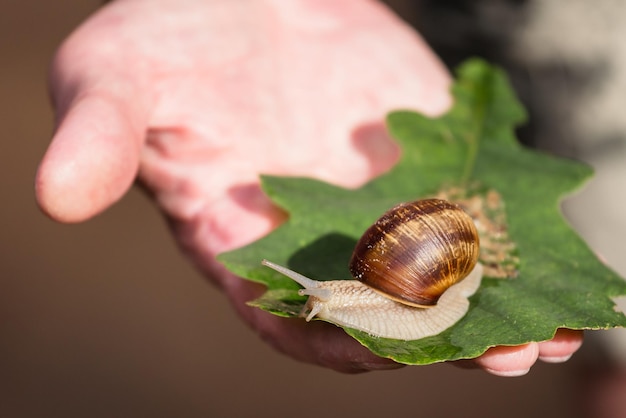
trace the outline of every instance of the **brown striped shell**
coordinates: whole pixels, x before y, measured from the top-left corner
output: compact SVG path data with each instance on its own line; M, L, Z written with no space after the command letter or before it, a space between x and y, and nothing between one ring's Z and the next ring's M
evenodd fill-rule
M434 306L444 291L467 276L478 262L479 242L478 233L472 219L457 205L441 199L425 199L399 205L389 210L366 231L358 242L352 255L349 266L351 272L355 279L399 302L413 306L425 307Z

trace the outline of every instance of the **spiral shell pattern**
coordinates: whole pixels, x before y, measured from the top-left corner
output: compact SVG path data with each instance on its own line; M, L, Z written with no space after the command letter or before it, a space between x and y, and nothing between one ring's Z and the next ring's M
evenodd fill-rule
M366 231L358 242L350 260L349 268L354 278L392 299L411 306L426 307L434 306L444 291L467 276L477 263L479 252L479 242L478 233L471 217L455 204L441 199L425 199L399 205L389 210Z

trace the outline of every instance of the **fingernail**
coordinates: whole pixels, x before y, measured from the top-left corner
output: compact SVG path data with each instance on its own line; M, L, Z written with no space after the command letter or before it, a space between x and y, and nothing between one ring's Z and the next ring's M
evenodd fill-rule
M539 356L539 360L540 360L547 363L562 363L568 361L572 356L570 353L569 355L561 356Z
M525 375L530 371L530 368L526 369L514 370L504 370L486 369L484 370L494 375L502 377L517 377Z

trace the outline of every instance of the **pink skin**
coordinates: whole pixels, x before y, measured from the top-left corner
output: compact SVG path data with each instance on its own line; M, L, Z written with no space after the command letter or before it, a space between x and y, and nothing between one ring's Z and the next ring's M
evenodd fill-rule
M567 361L582 344L582 332L566 329L559 329L553 339L549 341L536 343L530 343L522 346L506 347L495 347L490 349L482 356L475 360L476 365L491 373L502 376L518 376L526 374L534 363L539 359L545 362L556 363ZM511 367L512 363L519 366L515 368Z
M268 233L285 219L285 214L272 205L258 188L259 173L308 176L348 187L356 187L390 168L397 159L397 149L386 135L382 121L387 110L409 107L430 115L440 114L450 106L449 75L421 38L386 9L372 0L240 0L118 0L103 8L76 30L58 50L51 73L51 91L58 117L57 130L36 176L36 195L43 211L60 222L81 222L113 205L138 178L170 220L174 235L191 259L225 292L242 318L275 348L295 358L345 372L399 367L390 361L376 357L333 325L278 318L244 304L261 293L261 287L233 276L214 260L216 254L245 245ZM582 333L562 330L552 341L518 347L495 347L474 363L486 370L499 375L515 375L528 370L540 358L564 361L582 344Z

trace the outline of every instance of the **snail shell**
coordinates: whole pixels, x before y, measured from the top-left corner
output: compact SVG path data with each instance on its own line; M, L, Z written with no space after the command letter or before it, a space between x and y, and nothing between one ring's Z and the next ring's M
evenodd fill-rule
M478 260L479 246L478 232L471 217L464 212L459 206L441 199L426 199L399 205L389 210L366 231L356 245L349 266L353 277L393 299L412 306L426 307L435 305L443 292L451 286L467 276L471 272Z
M482 276L482 266L478 262L478 235L472 220L457 205L438 199L427 199L399 205L386 212L374 225L367 230L357 244L350 262L350 270L357 280L315 281L285 267L263 260L263 264L289 277L304 287L298 294L310 296L301 314L309 321L315 317L343 326L363 331L375 336L405 340L414 340L438 334L456 323L469 309L468 298L478 289Z

